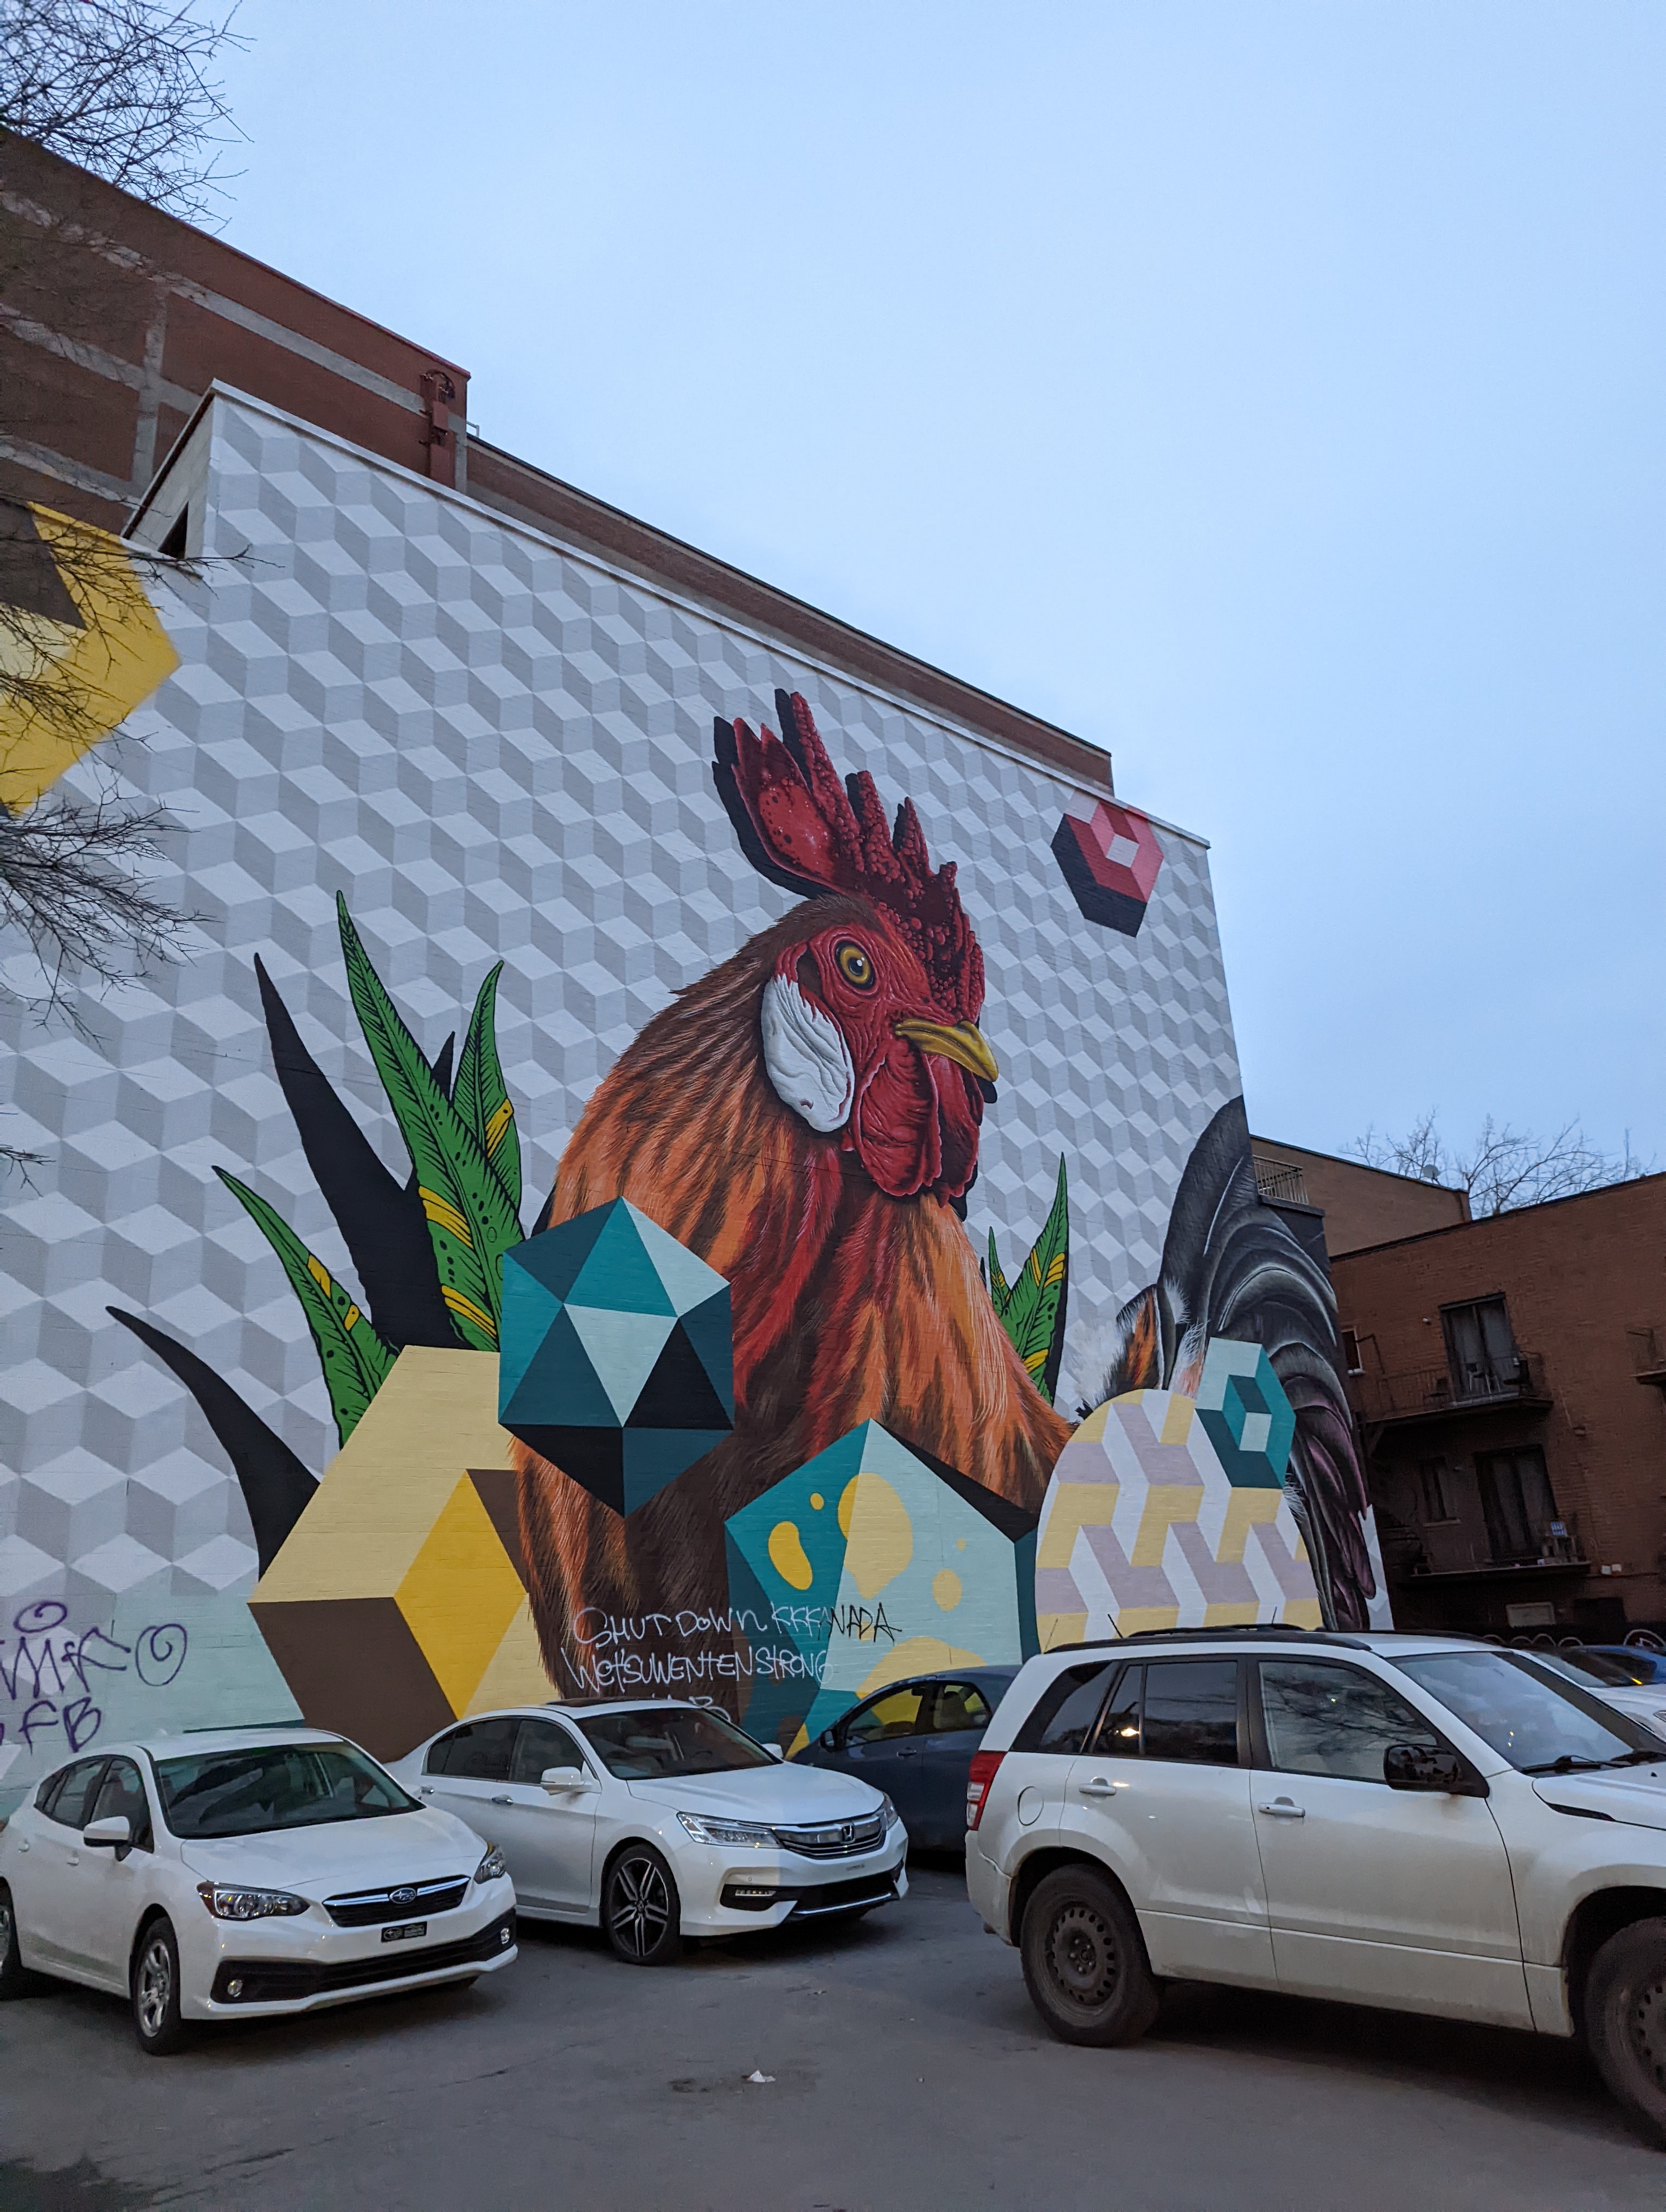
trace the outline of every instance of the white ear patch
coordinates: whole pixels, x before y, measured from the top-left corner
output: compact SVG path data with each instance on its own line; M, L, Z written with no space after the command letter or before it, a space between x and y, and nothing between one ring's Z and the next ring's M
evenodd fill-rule
M763 995L760 1024L764 1065L771 1084L779 1097L819 1133L830 1133L843 1127L848 1117L854 1090L854 1070L838 1026L805 996L794 982L776 975L767 983Z

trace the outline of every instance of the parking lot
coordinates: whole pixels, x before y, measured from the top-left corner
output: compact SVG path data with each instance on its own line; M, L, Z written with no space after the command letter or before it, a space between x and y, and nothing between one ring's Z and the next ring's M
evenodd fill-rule
M118 2002L61 1985L0 2011L0 2207L6 2212L116 2212L153 2205L597 2208L616 2212L953 2212L980 2203L1005 2207L1318 2208L1658 2207L1666 2160L1633 2142L1576 2050L1514 2034L1194 1987L1170 1989L1157 2029L1142 2046L1116 2053L1066 2048L1039 2032L1014 1954L981 1933L956 1865L942 1860L915 1867L910 1898L839 1936L820 1931L695 1954L672 1971L621 1967L592 1936L525 1927L518 1966L463 1994L404 1998L215 2034L170 2062L143 2057Z

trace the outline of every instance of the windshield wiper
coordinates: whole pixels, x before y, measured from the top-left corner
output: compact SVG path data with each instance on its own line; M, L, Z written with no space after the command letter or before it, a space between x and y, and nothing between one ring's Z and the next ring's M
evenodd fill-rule
M1530 1777L1567 1774L1576 1771L1594 1771L1615 1762L1596 1759L1572 1754L1562 1754L1554 1760L1525 1766L1519 1771Z
M1619 1767L1643 1764L1656 1764L1666 1756L1666 1749L1652 1751L1637 1749L1601 1763L1607 1767Z

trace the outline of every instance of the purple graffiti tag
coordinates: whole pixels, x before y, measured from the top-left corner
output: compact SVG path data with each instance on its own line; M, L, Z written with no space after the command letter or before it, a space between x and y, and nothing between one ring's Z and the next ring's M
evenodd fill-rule
M102 1721L101 1711L92 1705L90 1698L84 1698L64 1706L63 1723L70 1751L78 1752L96 1735Z
M68 1617L68 1607L63 1601L56 1600L40 1600L25 1606L13 1617L12 1632L21 1636L44 1634L63 1625Z
M19 1725L27 1748L33 1750L35 1732L59 1725L58 1708L50 1699L37 1699L26 1708Z
M147 1627L139 1637L134 1662L140 1680L149 1686L165 1686L175 1679L184 1664L188 1644L187 1631L181 1623L163 1623Z

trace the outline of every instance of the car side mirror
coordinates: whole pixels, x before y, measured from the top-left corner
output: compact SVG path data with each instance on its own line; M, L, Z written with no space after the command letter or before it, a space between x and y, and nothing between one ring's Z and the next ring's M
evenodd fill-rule
M786 1755L784 1747L777 1742L770 1742L763 1747L774 1761L781 1762L785 1760Z
M111 1815L94 1820L83 1830L82 1839L86 1847L119 1849L131 1843L131 1820L125 1815Z
M587 1791L596 1786L593 1778L586 1770L567 1767L551 1767L544 1771L540 1777L540 1786L547 1792L552 1795Z
M1386 1748L1383 1757L1383 1778L1393 1790L1485 1797L1491 1794L1487 1784L1453 1751L1400 1742Z
M837 1750L839 1747L835 1729L830 1729L822 1732L818 1740L820 1747L830 1752Z

